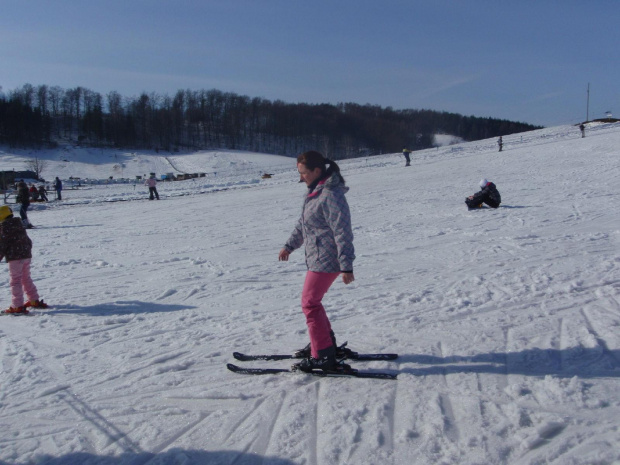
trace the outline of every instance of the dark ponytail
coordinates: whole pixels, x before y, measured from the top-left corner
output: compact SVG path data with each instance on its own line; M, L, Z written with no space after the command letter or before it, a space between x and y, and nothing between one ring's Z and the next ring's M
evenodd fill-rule
M322 174L321 179L327 178L335 172L338 176L340 180L344 185L345 181L340 172L340 168L335 162L325 157L320 153L316 151L307 151L297 157L297 163L302 164L309 170L313 170L320 167Z

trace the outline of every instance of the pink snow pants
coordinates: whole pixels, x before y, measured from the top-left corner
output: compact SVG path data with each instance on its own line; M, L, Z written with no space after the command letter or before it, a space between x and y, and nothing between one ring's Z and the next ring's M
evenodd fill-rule
M307 271L301 298L302 309L306 317L306 321L310 338L312 357L319 358L319 351L331 347L333 344L330 333L331 326L321 300L340 273L326 273Z
M38 300L39 297L37 289L31 278L30 267L31 259L21 259L8 262L10 279L10 285L12 296L12 307L20 307L24 305L24 292L30 301Z

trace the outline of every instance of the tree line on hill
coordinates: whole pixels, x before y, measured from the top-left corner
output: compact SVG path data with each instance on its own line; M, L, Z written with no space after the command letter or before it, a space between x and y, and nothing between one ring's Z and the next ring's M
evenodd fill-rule
M143 93L136 97L125 97L115 91L103 95L83 87L66 89L56 86L26 84L5 94L0 91L0 143L15 147L52 147L61 142L76 143L87 146L175 151L205 149L235 149L292 156L309 149L316 149L335 159L351 158L373 154L398 152L404 147L414 150L432 147L434 135L440 133L457 136L469 141L533 130L540 127L518 122L427 110L396 110L392 108L351 103L321 104L289 103L245 96L217 90L180 90L173 96Z

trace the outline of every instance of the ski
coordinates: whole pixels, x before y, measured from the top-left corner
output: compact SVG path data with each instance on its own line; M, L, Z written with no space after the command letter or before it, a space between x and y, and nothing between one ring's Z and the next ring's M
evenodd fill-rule
M345 359L362 361L385 360L393 360L398 358L398 354L392 353L361 354L346 347L347 343L346 342L337 348L336 357L341 360ZM289 354L273 354L251 355L238 352L234 352L233 357L240 361L258 361L262 360L267 361L271 361L306 358L305 356L299 353Z
M233 357L240 361L273 361L293 359L300 359L305 357L300 357L293 354L271 354L253 355L237 352L233 352ZM341 358L339 353L336 358L343 359L363 361L384 360L393 360L398 358L398 354L381 353L377 354L361 354L353 352L342 357Z
M376 379L388 379L393 380L397 379L397 374L393 374L384 372L372 372L360 371L353 369L349 372L343 373L334 373L324 372L320 370L316 370L311 372L306 372L297 370L274 368L248 368L242 367L232 364L227 364L227 369L235 373L250 375L265 375L287 373L305 374L322 377L350 377Z

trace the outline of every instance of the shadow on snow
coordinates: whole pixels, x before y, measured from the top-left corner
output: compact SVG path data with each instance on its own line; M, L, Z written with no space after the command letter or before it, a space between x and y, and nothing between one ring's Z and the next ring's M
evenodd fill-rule
M85 314L95 316L120 315L124 315L142 313L157 313L170 312L197 308L194 306L187 305L161 304L151 302L133 301L118 301L118 302L88 306L69 305L57 306L45 311L40 312L43 314L55 315L64 314ZM36 313L40 313L37 309Z
M471 373L508 375L515 374L527 376L541 376L550 375L569 378L575 376L583 378L620 377L620 350L611 350L601 347L593 348L574 347L561 350L536 348L506 353L491 353L468 356L450 356L442 357L430 355L404 355L398 358L398 362L424 364L433 366L404 368L399 373L406 373L418 376L459 373Z
M501 206L497 208L512 209L516 209L531 208L530 206L512 205L499 205Z
M232 451L210 451L174 449L158 454L143 452L128 452L116 457L79 452L57 457L46 455L37 457L36 463L43 465L144 465L173 465L177 464L190 465L227 465L231 464L240 465L257 465L261 464L278 465L295 465L292 461L275 457L266 457L255 454ZM10 465L24 465L33 463L29 461L21 464L11 461ZM9 465L8 462L0 460L0 465Z

